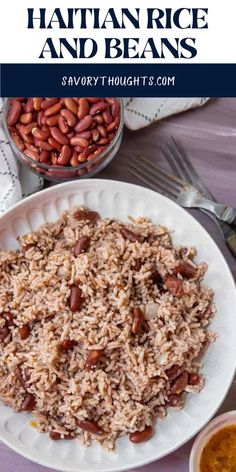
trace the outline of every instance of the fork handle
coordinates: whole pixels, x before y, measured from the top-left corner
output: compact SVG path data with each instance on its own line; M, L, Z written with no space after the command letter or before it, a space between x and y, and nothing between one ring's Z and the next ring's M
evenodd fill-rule
M225 240L229 249L236 259L236 232L234 231L232 231L226 238L225 236Z
M227 223L231 225L236 226L236 209L222 204L217 203L204 197L205 196L197 195L193 195L192 200L191 202L193 206L199 207L207 210L213 213L218 219Z

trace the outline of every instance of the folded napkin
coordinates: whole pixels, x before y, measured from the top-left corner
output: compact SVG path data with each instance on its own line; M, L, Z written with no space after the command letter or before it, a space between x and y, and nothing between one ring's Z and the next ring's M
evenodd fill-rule
M9 142L3 129L2 122L2 100L0 97L0 152L1 156L0 177L0 214L4 212L15 203L25 197L43 188L43 181L42 177L32 173L25 167L20 165L15 159ZM204 105L208 98L130 98L124 99L125 109L125 125L132 130L136 130L146 126L167 116L181 112L191 108Z
M125 107L125 125L132 130L136 130L147 126L168 116L176 114L187 110L191 108L202 106L210 99L208 98L130 98L124 99Z

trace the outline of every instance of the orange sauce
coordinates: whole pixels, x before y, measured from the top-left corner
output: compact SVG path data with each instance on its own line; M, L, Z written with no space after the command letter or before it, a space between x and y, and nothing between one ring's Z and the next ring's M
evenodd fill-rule
M230 425L222 429L212 436L205 446L202 453L200 463L200 472L236 472L236 425Z

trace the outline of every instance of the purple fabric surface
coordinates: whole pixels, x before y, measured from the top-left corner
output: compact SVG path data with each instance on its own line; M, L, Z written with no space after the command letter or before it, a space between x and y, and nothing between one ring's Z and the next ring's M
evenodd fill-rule
M161 155L159 146L161 138L172 135L180 138L183 145L194 165L211 191L219 201L236 207L236 99L217 99L212 101L203 108L190 111L153 125L143 130L136 132L125 131L123 141L120 152L108 168L103 171L98 177L118 180L122 180L139 184L138 180L130 176L124 168L125 161L131 152L142 153L151 160L155 161L159 164L168 167ZM135 470L135 472L153 472L157 470L161 472L188 472L188 462L192 441L177 451L157 462ZM0 472L49 472L50 469L34 464L15 453L0 442ZM209 232L220 248L236 279L236 261L229 252L215 223L206 215L197 210L191 212ZM236 409L236 382L234 382L226 399L221 408L220 412Z

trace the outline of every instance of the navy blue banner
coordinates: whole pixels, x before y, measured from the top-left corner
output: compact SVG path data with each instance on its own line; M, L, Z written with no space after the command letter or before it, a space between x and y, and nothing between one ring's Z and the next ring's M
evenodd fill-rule
M202 97L206 96L217 97L236 97L236 64L84 64L1 64L1 96L5 97L12 96L69 96L94 96L141 97Z

